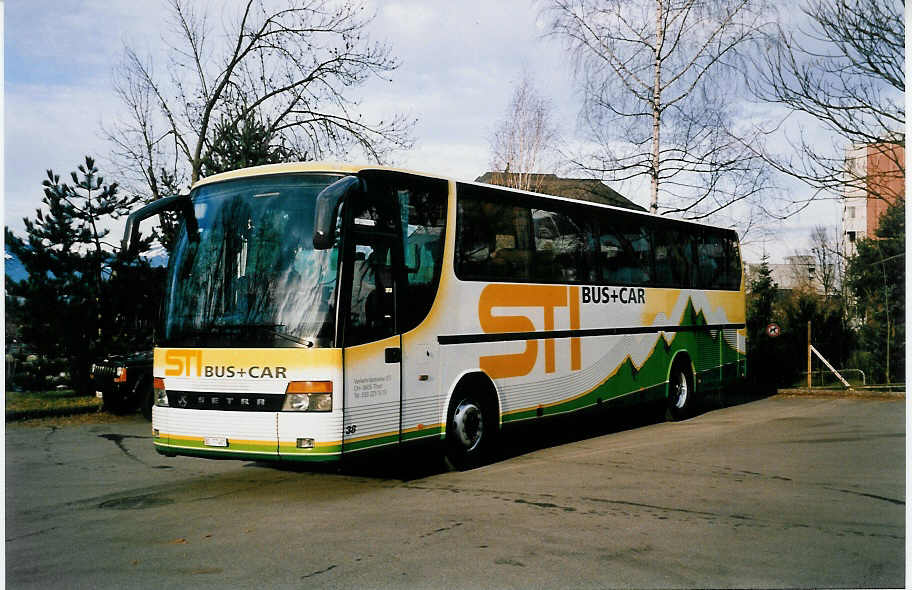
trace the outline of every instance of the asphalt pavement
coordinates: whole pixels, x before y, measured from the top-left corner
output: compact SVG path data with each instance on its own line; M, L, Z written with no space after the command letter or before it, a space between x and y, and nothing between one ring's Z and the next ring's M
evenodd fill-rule
M153 451L149 424L139 417L112 423L6 427L6 581L9 588L486 588L903 587L905 583L905 402L901 399L777 396L707 410L686 422L655 422L629 411L585 421L550 422L514 434L496 462L470 471L452 473L428 456L390 455L336 469L292 470L262 463L162 457Z

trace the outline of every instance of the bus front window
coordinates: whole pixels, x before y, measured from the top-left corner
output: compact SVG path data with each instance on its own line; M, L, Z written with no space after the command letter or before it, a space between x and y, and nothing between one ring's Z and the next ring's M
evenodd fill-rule
M199 242L189 240L183 229L171 257L164 315L164 344L171 346L268 347L333 346L335 292L337 280L338 244L327 250L314 250L312 241L315 198L322 189L339 179L338 175L288 174L226 181L200 187L192 196L199 226Z

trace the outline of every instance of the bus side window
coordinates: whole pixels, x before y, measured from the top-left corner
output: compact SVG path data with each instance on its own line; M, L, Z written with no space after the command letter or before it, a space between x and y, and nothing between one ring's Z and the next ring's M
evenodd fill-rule
M400 306L400 331L405 332L417 326L428 314L435 298L441 272L445 229L448 185L443 181L430 182L424 179L405 179L395 185L402 218L402 227L404 244L405 276L408 289Z
M707 229L703 234L698 244L699 287L709 289L737 290L740 288L741 270L737 241L733 233Z
M648 285L652 277L651 234L643 223L636 218L618 212L605 212L600 219L599 254L602 282L620 285Z
M722 237L723 249L725 253L725 279L720 288L730 290L739 290L741 286L742 276L742 268L737 236L733 231L726 236Z
M726 267L725 262L725 252L722 237L716 233L706 230L703 234L698 246L699 288L716 289L722 288L725 282Z
M573 211L532 209L531 214L534 226L535 248L533 280L556 283L593 282L595 265L594 257L595 241L588 223L583 216L573 214Z
M346 347L383 339L395 334L394 283L389 246L366 239L360 239L356 245L353 260L353 274L350 311L346 331Z
M461 185L457 225L457 244L456 267L457 275L464 280L517 281L521 282L530 280L530 272L533 262L534 247L533 222L529 208L486 199L486 195L474 187Z
M696 280L696 273L694 255L693 233L677 229L665 224L653 224L655 244L655 261L657 286L680 288L692 288Z

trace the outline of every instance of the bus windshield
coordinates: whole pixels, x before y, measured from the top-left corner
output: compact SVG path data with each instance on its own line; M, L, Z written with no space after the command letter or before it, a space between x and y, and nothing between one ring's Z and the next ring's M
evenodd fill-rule
M170 346L266 347L325 347L333 345L338 256L338 242L330 249L314 250L312 239L315 199L322 189L339 179L339 175L313 174L287 174L225 181L200 187L191 195L199 227L199 241L191 240L183 227L171 256L164 310L163 343Z

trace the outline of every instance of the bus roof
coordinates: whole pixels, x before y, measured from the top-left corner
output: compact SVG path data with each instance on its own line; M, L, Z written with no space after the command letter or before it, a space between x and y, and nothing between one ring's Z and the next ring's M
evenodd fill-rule
M357 165L334 162L316 161L314 162L298 162L262 165L234 170L217 174L201 179L194 184L192 189L212 183L233 179L265 175L304 172L319 172L349 174L356 174L364 170L385 170L439 178L445 178L415 171L380 165Z
M673 222L723 229L731 229L696 221L662 217L644 211L555 195L527 191L499 185L487 184L482 182L457 180L449 177L389 166L373 164L357 165L324 161L298 162L261 165L220 173L201 179L194 184L191 190L206 185L227 180L265 175L305 172L316 172L354 174L368 170L374 170L404 173L455 182L461 184L510 192L519 195L524 195L551 200L580 204L632 214L661 219Z

